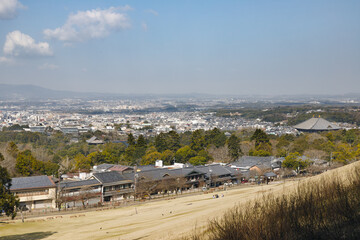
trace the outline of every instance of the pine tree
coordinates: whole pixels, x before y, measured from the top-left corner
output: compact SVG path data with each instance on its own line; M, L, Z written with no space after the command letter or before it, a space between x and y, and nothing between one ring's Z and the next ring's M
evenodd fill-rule
M227 143L229 151L229 155L232 161L233 159L233 161L237 160L240 156L242 152L241 153L240 143L240 139L234 134L232 134L228 140L228 143Z
M134 136L130 133L129 135L128 133L128 137L127 142L129 146L131 146L135 145L135 140Z
M175 131L171 130L173 131L168 132L166 140L167 149L172 150L170 151L176 152L180 147L180 138L179 134Z
M260 129L256 129L254 133L251 137L252 142L254 139L255 141L255 147L256 147L264 143L269 144L269 138L267 134L262 130Z
M190 147L191 147L191 149L197 152L204 149L206 146L205 137L202 130L195 130L192 135Z
M165 134L161 132L161 133L156 136L155 139L155 146L157 150L157 151L162 152L166 150L167 149L166 136Z
M137 140L136 147L138 148L142 147L146 147L147 143L146 144L146 140L143 135L139 135L138 139Z
M13 219L16 215L16 209L19 205L19 201L17 197L13 195L10 191L11 183L11 179L7 169L0 166L0 207L1 211L0 212L0 217L3 211L7 216L11 216Z

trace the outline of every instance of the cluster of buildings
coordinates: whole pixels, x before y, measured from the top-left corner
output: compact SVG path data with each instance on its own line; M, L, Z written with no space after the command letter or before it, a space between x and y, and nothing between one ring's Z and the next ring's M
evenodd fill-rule
M45 133L54 130L60 131L66 134L70 134L75 136L82 133L99 131L106 132L112 132L122 136L131 133L136 136L141 134L145 136L154 136L162 132L168 132L172 130L179 132L194 131L198 129L210 130L216 127L224 131L232 131L249 128L260 128L265 129L266 133L279 135L286 134L295 134L295 130L287 126L276 126L271 123L258 120L246 120L239 117L234 118L218 117L215 113L193 112L156 112L141 114L123 114L117 113L97 114L91 115L75 113L59 113L48 111L41 112L37 111L24 110L22 111L0 111L0 129L6 127L8 128L15 125L27 126L23 131L38 132Z
M155 165L134 167L110 164L102 164L94 167L90 173L62 174L59 179L49 176L38 176L13 178L12 182L11 191L19 197L22 209L29 210L52 208L67 208L100 205L138 198L150 197L155 194L167 193L176 194L191 189L206 189L214 187L231 185L249 181L268 181L278 177L281 164L284 159L271 157L253 157L245 156L230 164L214 164L203 166L194 166L182 164L176 164L169 166L163 166L162 161L158 160ZM61 131L65 134L77 135L91 131L113 132L124 136L130 133L136 136L142 134L146 136L152 136L172 130L179 132L192 131L199 129L209 130L215 128L225 131L239 130L245 128L262 128L269 134L279 135L286 134L295 134L299 131L308 132L335 130L340 129L340 127L321 118L312 118L294 127L284 126L276 126L270 123L259 120L246 120L240 117L232 118L219 117L214 113L195 111L163 111L139 114L132 112L127 113L111 112L115 110L135 110L140 109L144 106L134 106L127 102L122 105L110 104L109 109L103 109L103 113L94 114L80 113L67 113L63 111L37 110L30 109L22 110L14 108L0 110L0 129L16 125L27 126L22 131L49 133L53 130ZM95 101L84 108L96 111L104 103ZM103 144L102 140L95 137L88 140L88 144ZM144 103L147 107L151 107L153 103Z
M11 192L15 193L20 198L20 207L24 210L32 210L48 208L63 208L83 207L100 205L138 198L143 198L158 194L177 194L190 189L196 189L205 190L211 188L220 186L225 187L234 184L250 181L258 181L262 179L272 180L278 176L275 173L281 166L282 159L277 159L273 157L242 157L237 161L227 165L223 164L214 164L203 166L194 166L182 164L176 164L169 166L164 166L161 160L158 160L155 165L142 166L136 167L108 164L102 164L94 167L90 173L75 173L64 174L58 179L48 176L39 176L12 178Z

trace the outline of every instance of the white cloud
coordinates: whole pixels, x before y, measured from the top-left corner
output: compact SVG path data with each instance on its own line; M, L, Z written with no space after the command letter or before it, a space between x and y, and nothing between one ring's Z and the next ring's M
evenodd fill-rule
M46 63L43 64L38 67L38 68L42 70L48 70L46 69L53 70L59 69L59 66L54 64Z
M11 58L4 57L0 57L0 63L10 64L14 62L15 61Z
M3 49L5 55L12 56L49 56L53 55L53 53L48 43L46 42L40 42L36 43L34 39L30 36L22 33L19 31L14 31L7 34L5 43Z
M44 32L45 37L49 39L57 39L57 40L70 42L79 41L79 42L84 41L95 38L102 38L108 36L111 32L123 30L129 28L131 25L129 20L126 14L118 11L127 11L132 9L127 5L123 7L111 7L107 9L103 10L99 9L95 9L86 11L80 11L75 14L71 14L64 25L58 28L54 29L45 29Z
M145 12L153 14L154 16L158 16L158 12L152 9L147 9L149 10L145 10Z
M16 0L0 0L0 19L12 19L16 17L17 15L17 10L25 8L21 3Z

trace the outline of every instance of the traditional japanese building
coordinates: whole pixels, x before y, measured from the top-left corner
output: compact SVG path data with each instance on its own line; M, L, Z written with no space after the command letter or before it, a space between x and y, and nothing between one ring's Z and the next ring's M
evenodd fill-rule
M44 176L21 177L12 179L12 184L10 188L11 192L18 196L20 201L20 206L29 209L55 208L56 208L56 201L55 203L56 195L56 186L52 178L48 176Z
M295 129L302 132L316 132L327 131L338 130L341 128L340 127L320 117L318 118L313 117L301 123L294 126Z

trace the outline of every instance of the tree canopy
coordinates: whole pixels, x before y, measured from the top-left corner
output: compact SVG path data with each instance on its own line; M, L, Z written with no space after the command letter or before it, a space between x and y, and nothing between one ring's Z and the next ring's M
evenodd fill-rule
M11 179L9 174L6 168L0 166L0 217L3 211L7 216L11 216L13 219L16 215L16 209L19 205L19 201L17 197L13 195L10 191L11 183Z
M285 157L285 159L282 164L283 167L285 168L289 168L297 171L298 172L303 169L309 166L310 162L307 160L302 159L300 154L297 152L293 152L295 153L290 153L289 155Z
M232 134L228 140L228 143L227 143L229 151L229 155L231 159L231 160L235 161L236 160L240 157L241 153L240 143L240 139L234 134Z

